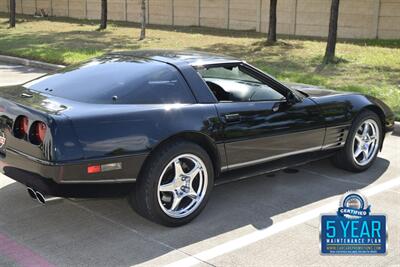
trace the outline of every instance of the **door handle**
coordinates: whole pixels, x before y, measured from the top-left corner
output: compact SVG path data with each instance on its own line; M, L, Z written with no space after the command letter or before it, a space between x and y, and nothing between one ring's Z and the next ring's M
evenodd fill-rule
M224 116L227 122L231 122L240 121L240 115L236 113L234 114L227 114Z

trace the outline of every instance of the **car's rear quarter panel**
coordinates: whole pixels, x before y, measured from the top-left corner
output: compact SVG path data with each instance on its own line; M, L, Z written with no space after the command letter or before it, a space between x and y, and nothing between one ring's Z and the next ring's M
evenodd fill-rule
M163 105L94 105L86 108L84 113L79 112L79 109L67 111L65 114L69 117L73 125L74 129L82 148L85 159L101 158L104 157L128 155L140 153L148 153L160 143L166 139L177 134L185 132L197 132L206 134L218 143L221 132L219 120L215 108L213 104L179 104Z

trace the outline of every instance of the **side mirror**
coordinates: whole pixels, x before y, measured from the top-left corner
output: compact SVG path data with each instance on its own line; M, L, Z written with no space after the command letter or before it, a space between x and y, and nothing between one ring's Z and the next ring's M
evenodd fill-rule
M287 104L289 105L293 105L297 103L298 101L299 103L299 100L293 92L289 92L286 98Z

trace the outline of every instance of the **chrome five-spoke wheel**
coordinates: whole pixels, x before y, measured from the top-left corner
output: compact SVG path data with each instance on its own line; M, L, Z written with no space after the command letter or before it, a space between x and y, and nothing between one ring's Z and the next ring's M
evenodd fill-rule
M368 119L362 122L357 131L353 140L353 158L358 165L364 166L370 163L374 158L379 146L380 134L378 125L376 121L372 119Z
M167 164L160 177L157 190L158 202L163 212L167 215L173 218L182 218L188 216L197 209L202 202L206 193L208 180L207 168L205 166L204 162L198 157L192 154L184 154L176 157Z

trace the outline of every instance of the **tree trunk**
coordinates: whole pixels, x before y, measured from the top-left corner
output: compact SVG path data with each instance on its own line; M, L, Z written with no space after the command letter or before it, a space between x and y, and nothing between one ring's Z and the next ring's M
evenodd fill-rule
M277 40L276 32L277 22L277 0L270 0L270 6L269 21L268 40L269 43L275 43Z
M14 28L16 24L16 1L14 0L10 0L10 10L9 17L10 15L9 20L9 26L10 28Z
M146 0L142 0L141 3L141 30L139 40L144 40L146 37Z
M106 29L107 27L107 0L101 0L101 17L100 28L98 29Z
M327 43L326 50L324 58L324 64L333 63L335 58L335 54L337 37L337 30L339 11L339 4L340 0L332 0L330 16L329 31Z

